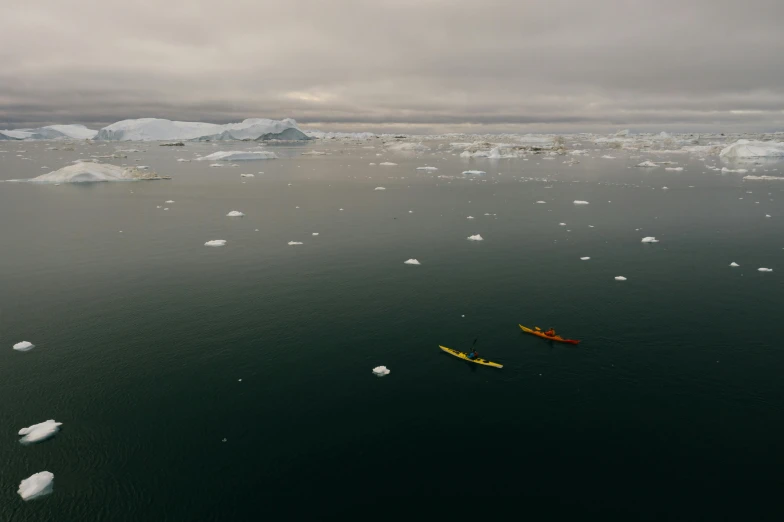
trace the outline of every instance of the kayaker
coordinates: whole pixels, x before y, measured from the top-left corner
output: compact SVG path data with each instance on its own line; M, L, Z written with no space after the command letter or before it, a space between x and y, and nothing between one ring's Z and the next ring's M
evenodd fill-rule
M478 356L478 352L474 349L468 354L468 358L474 360L472 359L476 359Z
M551 337L555 337L556 335L555 329L551 328L545 332L543 333L547 336Z

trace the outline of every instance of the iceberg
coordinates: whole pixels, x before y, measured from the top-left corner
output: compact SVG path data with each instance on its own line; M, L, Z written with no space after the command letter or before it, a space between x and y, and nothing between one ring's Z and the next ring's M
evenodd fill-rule
M140 169L133 167L124 167L87 161L79 161L79 162L52 172L27 180L12 180L19 182L44 183L72 183L95 182L124 181L154 180L169 179L146 169Z
M248 161L272 159L278 159L278 156L274 152L266 151L221 151L203 157L195 158L199 161Z
M312 151L307 151L302 153L301 155L315 155L313 156L320 155L326 155L329 153L321 151L311 150Z
M312 236L319 236L319 233L318 232L314 232L313 234L312 232Z
M227 241L225 240L210 240L205 243L205 246L214 247L221 247L226 245Z
M55 435L59 430L59 428L62 424L51 419L44 422L20 429L18 433L20 436L24 436L20 441L21 443L26 444L37 442L47 439Z
M580 259L584 261L592 259L589 257L581 257Z
M390 371L386 366L380 366L376 367L372 370L373 374L379 377L382 377L387 375L391 372Z
M758 271L761 272L772 272L773 270L774 269L766 268L758 268Z
M184 122L153 118L144 118L119 121L101 129L96 135L95 140L114 141L176 141L191 140L212 141L235 140L253 140L257 141L274 140L306 140L311 139L299 129L295 120L291 119L278 120L260 119L247 119L239 123L232 123L223 125L199 122Z
M168 204L175 203L175 201L173 200L168 200L164 202Z
M603 159L616 159L616 157L609 155L604 155L600 157Z
M617 281L626 281L627 279L626 277L620 276L616 276L615 279Z
M660 241L655 238L656 237L650 236L649 237L645 237L640 241L643 243L657 243Z
M253 174L240 174L240 177L245 178L253 178L256 176Z
M467 219L476 219L472 216L467 216Z
M420 265L421 263L416 259L412 259L414 258L404 261L404 264L413 265Z
M685 169L682 167L666 167L665 170L668 171L682 171Z
M87 140L92 139L97 135L98 131L92 130L82 125L74 124L68 125L53 125L29 129L5 130L0 131L4 135L11 139L22 140L49 140L78 139Z
M477 234L478 235L473 235L468 237L467 239L471 241L483 241L483 239L481 235Z
M736 262L732 262L730 265L730 267L739 267L739 266Z
M246 215L245 214L239 211L233 210L226 215L228 217L243 217Z
M749 171L746 169L730 169L724 166L721 170L722 173L746 173Z
M590 203L587 201L576 200L572 203L575 205L587 205Z
M13 350L24 352L32 350L35 346L35 345L27 341L23 341L13 345Z
M720 157L731 159L735 158L740 159L772 157L784 157L784 142L767 142L741 139L721 150Z
M26 479L22 480L18 489L18 493L22 498L24 500L31 500L50 493L53 491L53 484L54 476L51 472L43 471L34 474Z
M536 201L536 204L546 204L546 202L544 201L539 200L541 201Z

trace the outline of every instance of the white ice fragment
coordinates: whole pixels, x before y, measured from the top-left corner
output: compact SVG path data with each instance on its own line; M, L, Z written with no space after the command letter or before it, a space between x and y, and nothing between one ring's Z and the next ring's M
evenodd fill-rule
M485 171L473 170L469 170L461 172L464 175L485 175L486 173Z
M668 187L664 186L663 185L662 190L668 190Z
M239 211L233 210L226 215L228 217L243 217L246 215L245 214Z
M205 246L214 247L221 247L226 245L227 241L225 240L210 240L205 243Z
M376 163L369 163L370 166L376 166Z
M384 187L377 187L373 190L378 191L383 191L387 189Z
M620 276L616 276L615 279L617 281L626 281L627 279L626 277Z
M566 226L566 223L559 223L559 226Z
M536 204L546 204L546 202L544 201L536 201Z
M590 260L592 258L588 257L581 257L580 259L584 261Z
M313 234L312 232L312 236L319 236L319 233L318 232L314 232Z
M477 234L475 235L469 236L467 239L471 241L482 241L483 239L481 235Z
M784 143L778 142L767 142L742 139L724 148L720 153L720 157L727 158L747 158L770 157L784 157Z
M168 204L175 203L175 201L173 200L168 200L164 202Z
M296 245L300 245L304 244L302 242L290 241L289 240L288 245L292 246Z
M472 216L467 216L467 219L476 219Z
M616 159L616 157L608 155L604 155L600 158L605 159Z
M741 266L736 263L736 262L732 262L730 265L730 267L738 267Z
M390 371L386 366L380 366L376 367L372 370L373 374L379 377L382 377L387 375L391 372Z
M771 218L771 215L767 214L764 216L767 218Z
M665 170L670 171L682 171L684 170L683 167L666 167Z
M761 272L772 272L773 270L774 269L766 268L758 268L758 271Z
M241 177L246 178L254 178L255 176L255 175L250 173L246 173L244 174L240 174Z
M13 345L13 350L24 352L29 351L35 347L35 345L27 341L23 341Z
M404 264L413 265L420 265L421 263L416 259L412 258L405 261L404 260Z
M398 164L391 162L383 162L378 165L382 166L395 166Z
M573 204L578 205L587 205L590 203L587 201L575 200L573 203Z
M746 169L730 169L724 166L721 170L722 173L746 173L749 171Z
M417 167L416 170L431 171L437 171L438 169L437 167L427 166L423 167Z
M645 167L650 168L657 167L659 166L655 163L651 162L650 160L647 160L643 162L636 165L636 167Z
M784 177L773 176L769 176L765 175L760 176L746 175L748 176L744 176L743 180L749 180L772 181L784 181Z
M220 151L206 156L197 158L197 161L249 161L258 160L277 159L278 157L274 152L268 151Z
M18 434L25 436L19 441L24 444L27 444L41 441L51 437L59 431L59 427L63 424L50 419L41 423L30 426L19 430Z
M647 236L649 237L645 237L640 241L643 243L657 243L660 241L656 239L656 238L652 236Z
M29 500L51 493L53 489L53 484L54 476L51 472L43 471L34 474L26 479L22 480L18 489L18 493L22 498L24 500Z

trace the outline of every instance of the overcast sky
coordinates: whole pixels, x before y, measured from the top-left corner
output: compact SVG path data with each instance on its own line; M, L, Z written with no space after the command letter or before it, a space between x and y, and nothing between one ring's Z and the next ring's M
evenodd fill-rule
M470 131L481 132L521 131L686 130L784 130L784 0L364 0L43 0L16 2L0 1L0 128L78 122L96 128L125 118L156 117L193 121L229 122L251 117L296 118L304 127L328 130Z

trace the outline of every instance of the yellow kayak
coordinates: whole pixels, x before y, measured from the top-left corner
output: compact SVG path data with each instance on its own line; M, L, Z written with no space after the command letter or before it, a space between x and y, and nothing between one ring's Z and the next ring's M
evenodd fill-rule
M478 364L483 365L489 366L502 369L503 365L480 358L474 359L469 359L467 354L462 352L458 351L439 345L440 349L445 352L449 354L467 361Z

